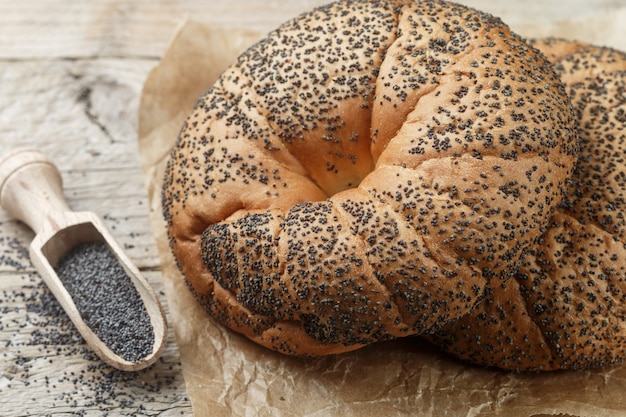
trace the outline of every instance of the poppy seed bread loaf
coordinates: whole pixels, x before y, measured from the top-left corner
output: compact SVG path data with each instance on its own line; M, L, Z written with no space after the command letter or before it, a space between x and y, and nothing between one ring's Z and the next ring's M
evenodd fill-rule
M173 254L197 300L224 325L269 348L292 355L320 355L348 351L381 340L431 332L468 314L487 288L503 284L514 274L523 254L543 232L551 213L561 200L577 156L577 138L572 110L561 82L544 56L513 33L497 18L466 7L442 1L343 1L335 2L288 21L241 55L200 99L186 121L168 161L163 190L163 211Z
M504 283L491 282L485 298L471 314L429 337L433 342L461 358L483 365L519 370L579 369L603 366L623 362L626 354L626 194L626 54L607 48L555 39L534 42L554 63L569 92L579 126L580 138L580 155L566 196L553 215L547 229L527 255L514 279Z

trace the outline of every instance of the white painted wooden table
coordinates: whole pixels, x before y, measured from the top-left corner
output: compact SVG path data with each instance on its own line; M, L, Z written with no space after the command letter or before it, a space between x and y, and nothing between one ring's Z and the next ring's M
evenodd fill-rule
M78 2L69 0L0 0L0 154L16 146L34 146L46 153L59 167L65 182L65 195L72 210L92 210L102 218L131 258L163 297L157 250L150 229L146 193L137 154L137 111L143 83L150 69L157 64L178 24L188 17L218 25L269 30L288 18L327 1L323 0L133 0L99 0ZM116 371L100 362L86 347L32 267L27 254L27 247L33 235L29 229L0 211L0 414L5 416L46 415L192 415L181 372L174 334L170 331L167 347L160 361L147 370L135 373ZM461 0L461 2L498 15L514 29L605 13L626 5L624 0Z

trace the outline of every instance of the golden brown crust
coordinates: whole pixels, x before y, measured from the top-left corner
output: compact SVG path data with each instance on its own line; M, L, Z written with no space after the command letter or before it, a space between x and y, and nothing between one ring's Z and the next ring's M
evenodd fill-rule
M289 354L319 355L351 350L376 341L432 331L467 314L482 295L489 282L504 283L515 270L522 253L532 245L561 197L577 154L573 115L562 85L546 59L494 17L455 4L438 1L345 1L322 7L284 24L242 55L198 102L183 128L169 162L164 185L163 206L173 252L198 299L222 323L265 346Z
M433 336L432 341L458 356L476 363L510 369L529 370L576 369L603 366L623 361L626 356L626 317L623 306L626 301L626 173L625 169L626 139L624 128L626 120L626 54L611 49L560 40L538 40L534 44L555 58L555 66L566 83L580 126L580 154L568 194L553 216L546 232L526 257L515 280L503 286L492 286L486 298L471 314Z

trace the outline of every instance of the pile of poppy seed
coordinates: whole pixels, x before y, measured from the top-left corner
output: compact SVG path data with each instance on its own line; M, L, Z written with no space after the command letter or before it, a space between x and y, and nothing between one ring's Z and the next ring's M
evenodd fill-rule
M104 242L91 242L76 246L60 260L56 268L56 272L71 296L83 320L113 352L130 362L136 362L151 354L154 343L154 336L149 316L139 294L125 270Z

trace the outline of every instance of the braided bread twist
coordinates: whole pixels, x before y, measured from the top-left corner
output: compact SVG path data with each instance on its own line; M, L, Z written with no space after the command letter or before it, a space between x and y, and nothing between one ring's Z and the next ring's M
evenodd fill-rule
M622 362L626 356L626 241L626 172L624 168L626 157L626 54L610 49L566 40L546 39L533 43L551 59L568 89L578 122L580 135L580 155L566 197L552 216L546 231L528 253L514 279L505 283L491 283L484 300L467 316L430 337L433 342L460 357L475 363L509 369L530 370L578 369L602 366Z
M522 255L542 233L550 214L561 200L578 152L574 118L565 90L549 62L497 18L466 7L442 1L365 1L341 0L288 21L243 54L198 101L182 129L169 160L163 191L163 209L173 253L195 296L218 321L258 343L287 354L318 355L347 351L381 340L431 332L469 313L488 287L503 283L515 272Z

